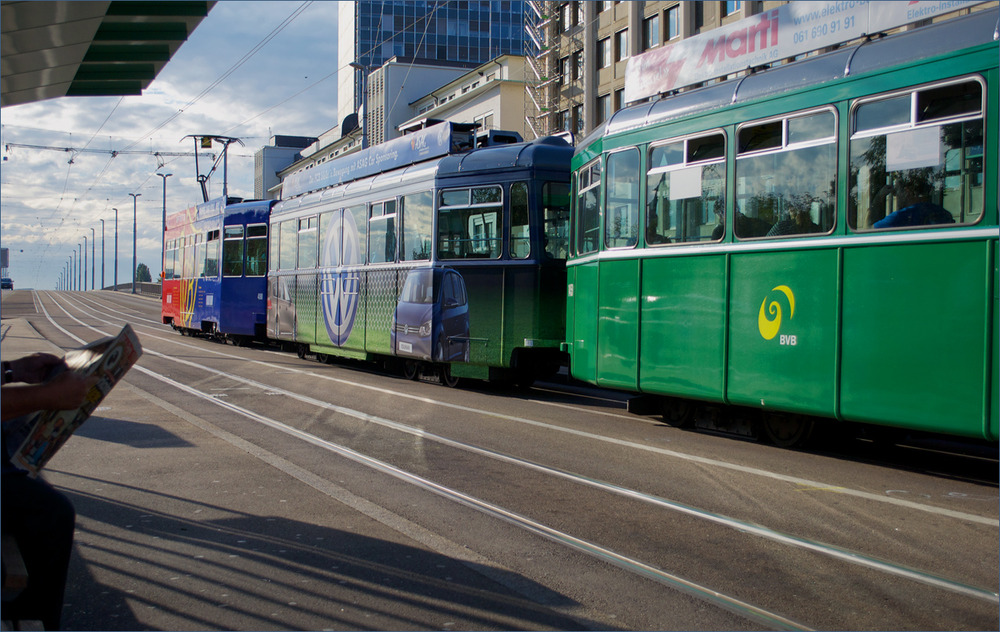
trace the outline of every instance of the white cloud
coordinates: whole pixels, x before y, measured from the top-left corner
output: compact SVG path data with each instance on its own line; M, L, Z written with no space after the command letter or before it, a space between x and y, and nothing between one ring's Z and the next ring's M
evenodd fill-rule
M253 154L274 134L316 136L336 125L337 3L331 2L301 3L219 1L141 97L64 98L3 108L2 144L87 148L79 153L12 147L5 149L0 184L0 242L11 250L10 273L18 287L53 288L72 250L95 230L97 241L96 275L100 283L100 219L105 219L108 284L112 279L114 208L119 208L119 281L131 279L132 193L141 193L137 201L138 262L146 263L154 275L159 272L163 181L155 172L174 173L167 181L167 213L201 201L193 156L155 156L152 152L191 153L194 147L188 133L239 136L247 146L231 145L229 160L229 194L251 197L253 193ZM203 96L198 97L304 4L304 10L247 61ZM211 178L210 194L217 197L222 191L222 164ZM211 168L211 156L199 153L201 173Z

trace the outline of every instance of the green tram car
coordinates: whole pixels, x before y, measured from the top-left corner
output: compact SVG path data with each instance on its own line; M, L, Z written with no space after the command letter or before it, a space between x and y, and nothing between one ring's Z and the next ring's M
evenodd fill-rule
M494 132L490 138L502 140L478 147L474 131L449 123L442 123L375 147L317 166L298 177L286 178L282 199L271 212L267 302L267 338L294 345L300 356L313 352L321 362L335 356L375 362L401 369L407 377L435 376L451 387L462 377L526 383L557 370L564 361L565 282L569 221L569 177L573 148L564 138L550 137L527 143L509 141L514 137Z
M666 421L683 425L693 400L758 408L763 433L782 446L804 441L820 418L998 440L998 199L998 65L997 12L995 8L728 80L621 109L578 146L573 162L573 220L567 272L567 344L573 377L604 387L650 395L636 398L661 405Z

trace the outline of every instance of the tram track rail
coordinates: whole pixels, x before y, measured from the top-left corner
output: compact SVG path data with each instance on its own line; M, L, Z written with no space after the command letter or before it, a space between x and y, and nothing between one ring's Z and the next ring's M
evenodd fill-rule
M160 352L146 350L153 358L173 362L260 390L270 390L310 406L354 418L444 446L609 493L705 521L733 531L813 553L994 605L998 600L997 592L853 551L700 509L644 492L450 438L366 412L328 402ZM612 550L503 507L433 481L386 462L290 426L261 413L242 407L143 367L136 367L146 376L205 401L396 478L480 511L639 575L645 576L769 627L800 629L807 627L788 618ZM451 408L470 414L496 417L533 427L567 433L577 438L604 442L629 450L642 450L708 467L727 469L797 485L825 486L824 483L633 442L557 426L527 418L518 419L502 413L401 393L401 397ZM865 491L840 489L838 492L868 501L884 502L897 507L928 513L943 519L969 521L996 529L997 521L990 518L893 497L882 497ZM111 309L95 301L59 296L69 307L96 319L124 320ZM216 356L225 356L247 362L246 358L151 333L142 335ZM73 316L54 294L45 296L79 326L102 335L110 334ZM58 324L39 299L44 316L65 335L80 342L80 338ZM296 374L343 382L348 381L292 367L285 368ZM368 386L352 381L351 387ZM162 325L150 328L162 331Z

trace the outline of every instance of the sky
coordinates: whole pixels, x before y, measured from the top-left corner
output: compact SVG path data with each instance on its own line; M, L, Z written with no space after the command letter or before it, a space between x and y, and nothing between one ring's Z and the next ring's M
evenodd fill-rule
M86 270L101 288L102 261L106 286L114 280L115 212L118 208L118 283L132 281L133 193L141 194L135 199L137 263L145 263L155 279L160 273L164 179L155 174L172 173L166 180L167 215L202 201L190 134L238 137L246 146L230 145L228 164L228 194L253 198L253 154L274 135L318 136L337 125L337 70L337 32L338 2L268 2L225 0L218 2L140 97L67 97L2 108L0 117L3 157L0 166L0 246L10 249L8 274L17 288L54 289L72 256L87 239ZM222 163L208 182L210 199L222 195ZM204 175L211 167L210 151L199 149L199 167ZM86 150L71 151L15 147L10 144ZM186 156L155 156L155 152L190 153ZM104 254L102 258L101 218L104 222ZM211 153L218 157L218 144Z

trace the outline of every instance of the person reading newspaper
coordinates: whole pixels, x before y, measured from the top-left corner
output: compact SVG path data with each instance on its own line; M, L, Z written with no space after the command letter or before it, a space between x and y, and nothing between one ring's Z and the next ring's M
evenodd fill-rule
M3 533L13 537L24 560L28 576L27 587L4 607L3 618L14 620L40 620L46 630L60 630L62 605L75 525L75 511L69 499L39 477L41 469L77 428L83 423L142 353L141 346L130 326L126 325L118 335L100 339L59 358L50 354L36 354L2 364L3 385L0 391L0 421L2 425L2 488L0 494Z
M98 378L66 370L63 359L50 354L38 353L3 364L4 384L0 393L0 416L4 436L1 499L2 503L2 531L15 538L30 579L25 589L13 600L4 606L4 618L12 620L41 620L46 630L59 630L65 585L75 526L75 511L69 499L46 482L12 466L9 461L6 443L7 425L10 420L36 411L50 409L75 409L82 405L89 391L96 383ZM45 381L52 371L63 369L55 378Z

